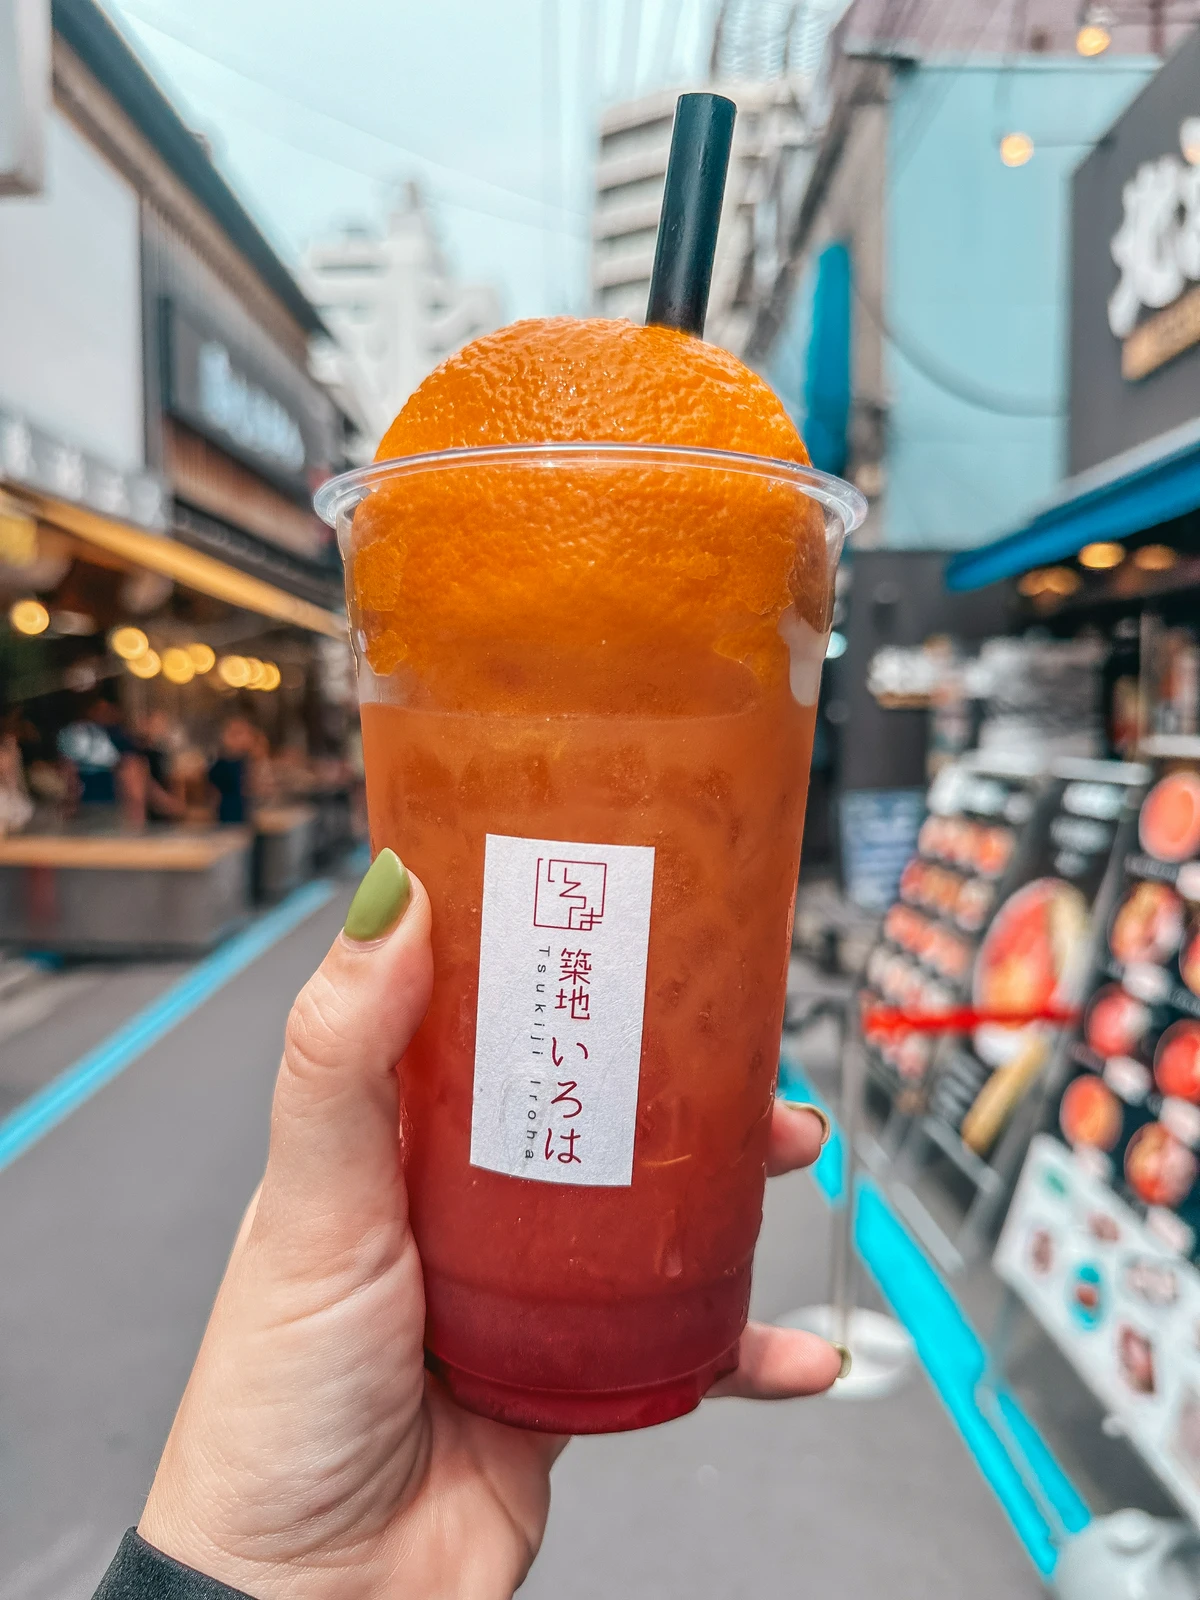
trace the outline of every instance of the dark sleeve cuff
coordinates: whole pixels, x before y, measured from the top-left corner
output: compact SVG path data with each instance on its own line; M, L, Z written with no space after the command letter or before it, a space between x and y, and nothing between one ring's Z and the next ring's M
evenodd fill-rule
M113 1560L92 1600L253 1600L241 1591L233 1589L167 1556L143 1540L132 1528L125 1535Z

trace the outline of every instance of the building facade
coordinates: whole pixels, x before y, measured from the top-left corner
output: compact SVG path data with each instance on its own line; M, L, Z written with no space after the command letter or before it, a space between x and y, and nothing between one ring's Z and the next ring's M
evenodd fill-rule
M710 87L736 101L738 112L710 295L706 338L736 351L743 345L755 305L778 268L781 224L803 187L815 142L808 115L806 88L802 80L783 77L765 82L716 81ZM612 107L601 118L595 180L591 285L592 307L597 315L642 321L645 314L678 90L671 89Z
M1116 29L1108 52L1088 59L1076 51L1077 9L1055 0L1028 6L1019 38L984 4L908 8L903 36L888 27L897 10L877 0L856 0L834 34L826 67L826 119L811 178L795 219L783 267L756 310L745 353L775 383L809 442L817 465L852 475L873 501L861 542L908 549L959 548L985 541L1046 496L1065 468L1069 296L1069 174L1157 68L1147 22Z
M340 560L330 533L310 509L313 489L345 463L349 420L309 371L309 342L325 331L318 315L191 132L94 0L56 0L42 9L46 42L41 90L26 82L40 164L26 161L23 190L0 197L0 704L29 734L29 761L52 761L57 733L99 695L134 719L157 706L171 713L180 739L208 745L224 719L240 707L276 741L321 746L323 648L347 651ZM145 648L124 658L111 642L130 627Z
M314 370L355 420L359 438L357 454L367 460L398 411L426 374L464 343L500 325L499 297L489 285L459 283L450 269L419 187L410 182L381 235L364 228L345 229L339 236L314 243L305 254L302 280L332 337L315 345Z

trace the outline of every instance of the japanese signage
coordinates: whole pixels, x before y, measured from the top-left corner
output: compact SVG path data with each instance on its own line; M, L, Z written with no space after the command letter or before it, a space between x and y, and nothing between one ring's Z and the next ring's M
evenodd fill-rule
M1200 33L1194 33L1148 84L1080 166L1073 181L1073 222L1070 470L1074 473L1154 438L1195 417L1195 393L1200 382Z
M471 1164L516 1177L570 1185L627 1186L632 1180L654 857L652 847L599 845L487 835L485 854L471 1141Z
M1172 154L1142 164L1123 190L1124 216L1121 227L1111 241L1111 253L1122 274L1108 302L1108 321L1113 334L1123 340L1122 373L1127 379L1139 379L1200 339L1200 290L1194 290L1180 300L1187 285L1200 279L1200 168ZM1200 161L1200 117L1188 117L1179 127L1182 148ZM1143 310L1155 310L1161 313L1138 325Z
M995 1254L996 1271L1020 1296L1146 1460L1193 1517L1200 1517L1200 1274L1150 1230L1143 1219L1076 1155L1047 1133L1034 1138Z
M27 487L112 517L155 530L166 528L168 504L165 486L160 478L147 472L122 472L35 426L22 417L0 410L0 478L14 485Z
M293 395L281 375L267 372L264 364L241 348L213 320L166 297L160 311L163 360L163 394L165 410L286 491L306 499L310 488L308 472L325 470L329 454L298 395Z
M1194 1515L1200 1510L1200 1093L1200 740L1174 738L1160 763L1122 854L1122 878L1101 920L1102 939L1080 1028L1068 1047L1047 1112L1047 1130L1033 1142L999 1245L995 1263L1124 1426L1125 1432Z

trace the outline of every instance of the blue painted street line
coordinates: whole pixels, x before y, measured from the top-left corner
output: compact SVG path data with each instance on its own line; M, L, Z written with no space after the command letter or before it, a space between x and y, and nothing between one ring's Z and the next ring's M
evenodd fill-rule
M1048 1576L1058 1557L1054 1536L1006 1443L980 1406L976 1389L986 1369L986 1350L944 1281L869 1177L860 1177L856 1185L855 1246L894 1313L911 1334L919 1357L935 1389L1038 1570ZM1068 1532L1078 1532L1090 1519L1090 1511L1038 1431L1009 1392L1001 1389L996 1396L1005 1422L1023 1454L1025 1474L1034 1476ZM781 1064L780 1087L787 1099L822 1103L798 1065L786 1056ZM822 1193L844 1197L844 1173L832 1178L813 1169ZM823 1162L833 1146L832 1136L821 1158Z
M0 1172L18 1158L246 968L332 898L336 887L329 880L315 880L294 891L287 899L228 940L161 995L0 1122Z

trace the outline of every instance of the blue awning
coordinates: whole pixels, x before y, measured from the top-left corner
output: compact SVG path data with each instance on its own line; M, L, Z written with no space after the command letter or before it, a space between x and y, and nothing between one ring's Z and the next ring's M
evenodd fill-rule
M1058 496L1023 527L984 546L959 553L947 563L945 584L951 592L967 591L1071 558L1093 541L1120 541L1200 508L1200 423L1190 423L1065 482Z

